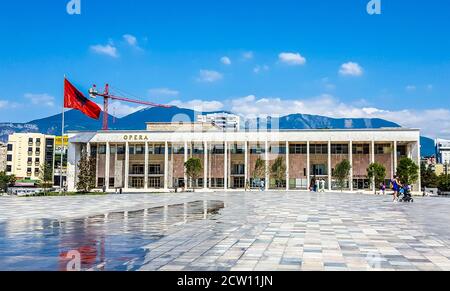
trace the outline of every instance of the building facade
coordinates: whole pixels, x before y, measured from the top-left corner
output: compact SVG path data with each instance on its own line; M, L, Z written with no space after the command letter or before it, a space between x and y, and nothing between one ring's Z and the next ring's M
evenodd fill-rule
M77 165L83 151L96 159L96 185L98 189L105 188L110 191L121 188L128 192L170 191L177 187L183 187L188 181L183 164L191 157L199 158L203 165L202 176L195 182L196 187L206 190L242 190L249 186L256 189L262 185L267 189L298 190L308 190L312 181L318 179L325 180L327 189L331 190L338 189L333 176L333 170L338 163L344 160L350 160L352 168L346 189L352 191L374 189L367 177L367 168L370 163L377 162L383 164L387 170L387 179L394 177L398 163L403 157L408 157L420 164L420 131L412 129L346 130L300 130L269 132L226 132L214 130L190 130L164 131L148 127L146 131L73 132L69 134L68 171L68 190L74 192L77 179ZM274 179L271 168L277 158L281 158L286 166L285 179L280 183ZM264 161L265 177L256 177L255 172L258 159ZM414 188L420 191L420 180Z
M450 140L437 139L435 143L436 145L436 151L438 163L445 165L445 164L449 165L450 163Z
M15 175L17 179L32 180L39 180L42 165L46 163L52 167L53 170L55 160L54 156L55 136L33 133L16 133L9 136L7 148L7 156L6 173L9 175Z
M241 124L240 120L242 119L238 116L233 114L225 113L213 113L215 114L198 115L197 117L197 121L200 122L205 123L209 123L222 129L226 131L239 131Z
M5 172L6 170L7 151L7 145L3 143L0 142L0 172Z

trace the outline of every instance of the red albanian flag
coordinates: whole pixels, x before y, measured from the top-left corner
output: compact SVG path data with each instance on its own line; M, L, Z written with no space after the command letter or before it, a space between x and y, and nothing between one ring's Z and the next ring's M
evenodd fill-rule
M65 78L64 85L64 108L73 109L78 110L89 117L97 120L100 118L101 108L95 103L89 100L66 79Z

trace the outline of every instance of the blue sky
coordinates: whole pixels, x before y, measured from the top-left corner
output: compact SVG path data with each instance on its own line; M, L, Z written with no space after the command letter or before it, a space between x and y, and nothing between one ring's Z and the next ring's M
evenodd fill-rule
M107 82L142 99L204 110L231 110L246 116L270 114L308 113L340 117L381 117L412 127L420 127L427 136L450 137L450 2L445 0L416 1L408 0L382 0L382 15L370 16L366 11L367 0L332 1L328 0L176 0L162 1L82 0L82 15L67 15L66 8L67 0L39 0L33 1L4 1L0 10L0 122L25 122L60 112L62 97L62 80L65 73L81 90L87 90L92 83L101 85ZM113 113L123 116L140 108L129 104L112 104Z

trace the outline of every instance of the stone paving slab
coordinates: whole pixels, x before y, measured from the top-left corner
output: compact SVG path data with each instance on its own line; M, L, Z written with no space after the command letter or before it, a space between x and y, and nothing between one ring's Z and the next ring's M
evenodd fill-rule
M184 271L235 270L285 270L289 271L312 270L340 271L350 270L450 270L450 200L439 198L418 198L414 204L392 204L391 197L336 193L280 192L222 193L145 194L74 197L24 198L0 198L0 221L17 221L43 219L67 220L120 211L130 211L202 200L224 201L224 208L208 218L194 220L189 223L162 224L154 221L139 222L136 228L148 227L161 230L162 237L141 247L146 251L138 270L180 270ZM121 226L109 230L121 235Z

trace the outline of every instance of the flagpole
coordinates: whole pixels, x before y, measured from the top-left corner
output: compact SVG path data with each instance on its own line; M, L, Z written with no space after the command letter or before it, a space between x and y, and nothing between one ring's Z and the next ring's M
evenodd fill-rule
M60 176L60 193L64 192L63 191L63 165L65 153L65 140L64 136L65 132L65 101L64 92L63 95L62 114L62 148L61 157ZM64 82L66 79L66 75L64 75Z

